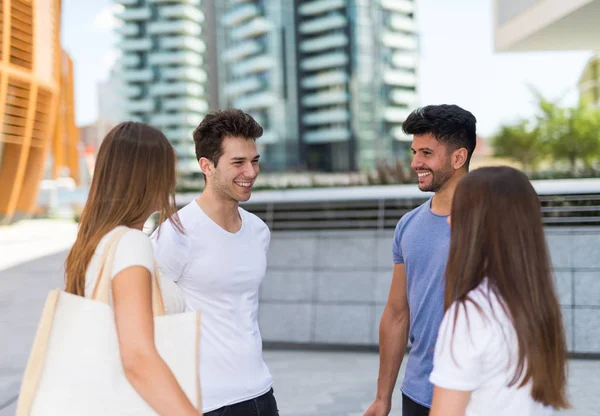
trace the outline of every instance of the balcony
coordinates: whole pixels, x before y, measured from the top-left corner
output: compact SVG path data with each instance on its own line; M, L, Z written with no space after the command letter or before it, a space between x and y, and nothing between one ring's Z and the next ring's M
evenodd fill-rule
M333 85L337 85L344 84L349 80L348 74L344 71L330 71L328 72L324 72L309 76L302 79L301 84L303 88L310 89Z
M193 130L195 129L191 128L172 127L174 128L167 128L162 130L165 135L170 141L175 143L184 141L188 139L192 138ZM186 142L183 147L191 147ZM173 147L181 146L181 144L178 144ZM191 148L193 149L194 147L192 144Z
M383 79L385 84L392 85L408 87L415 87L417 81L416 74L411 72L399 70L385 69L383 72Z
M148 23L148 33L152 35L180 35L199 36L201 33L201 26L198 22L187 21L179 20L181 21L159 22Z
M256 77L249 77L241 80L230 83L225 86L224 91L226 96L233 97L245 94L249 92L256 91L265 87L262 81Z
M141 63L141 59L139 55L137 54L127 54L120 57L119 60L124 67L133 67L137 66Z
M397 89L393 89L389 95L389 99L393 102L397 104L402 104L408 107L413 107L417 101L417 96L415 91Z
M401 107L395 107L389 106L384 109L383 115L383 119L388 122L393 123L403 123L411 112L409 109Z
M401 52L395 52L392 57L392 62L395 67L402 68L413 69L417 67L418 63L416 55L411 53Z
M179 111L184 112L199 113L203 113L208 111L208 104L206 100L196 98L188 97L183 98L167 99L163 99L162 103L162 107L164 110Z
M415 2L410 0L381 0L381 7L386 10L404 13L406 14L415 13Z
M236 26L245 21L249 19L259 15L260 12L258 6L255 4L251 3L241 5L231 10L224 15L222 22L226 27L231 27Z
M125 23L116 28L116 32L121 35L124 36L135 36L139 35L140 31L140 27L138 23Z
M298 13L303 16L319 15L333 10L345 8L346 4L346 0L318 0L310 2L306 2L302 4L298 7Z
M152 40L147 38L141 39L125 39L120 42L119 47L123 52L149 51L152 47Z
M176 153L179 159L183 158L188 159L192 159L196 157L195 148L193 143L178 143L173 146ZM186 137L192 137L191 133L187 134L189 135L183 136L171 136L175 140L180 139ZM170 137L165 133L168 131L164 131L166 137L171 141ZM169 132L174 129L168 129Z
M150 119L150 124L151 124L160 128L166 128L172 126L180 128L184 126L188 126L194 129L202 120L202 115L197 113L189 112L179 112L177 113L163 113L154 115Z
M315 107L340 104L343 104L349 101L349 94L344 90L337 91L333 91L321 92L314 94L308 94L303 97L302 101L303 107Z
M117 17L125 22L130 21L146 21L150 19L152 15L151 11L149 7L143 7L139 8L126 8L122 11L118 12Z
M204 14L196 7L189 5L177 5L175 6L164 6L158 9L160 17L166 19L188 19L197 22L204 22Z
M152 113L155 109L155 104L154 100L150 99L145 99L141 100L134 100L128 101L124 103L124 108L126 112L131 113Z
M242 76L253 73L262 72L270 69L275 66L275 59L271 56L265 55L261 55L242 61L240 61L232 65L231 66L231 73L236 76Z
M182 51L180 52L171 52L153 53L149 54L148 60L149 64L159 66L171 65L192 66L197 67L201 65L203 61L202 56L194 52L188 51Z
M238 44L226 50L223 55L223 59L227 62L235 62L240 60L248 56L254 55L258 53L262 50L262 45L258 42L253 40L249 40Z
M202 85L196 83L186 82L163 83L152 84L149 88L149 94L152 96L184 95L188 95L192 96L199 97L203 95L205 91Z
M416 23L414 19L406 16L396 14L390 17L390 27L395 30L409 32L415 32L417 29Z
M341 128L323 129L308 131L303 135L302 140L306 143L312 144L321 143L339 142L349 140L351 136L351 131L347 128L339 127Z
M207 76L206 72L198 68L189 68L164 68L160 70L161 79L167 80L184 81L191 81L199 83L203 83L207 80Z
M239 98L234 101L234 107L239 108L245 110L251 110L258 109L269 108L276 104L277 100L273 93L266 91L255 94L244 96Z
M142 94L142 87L138 85L128 85L124 87L121 90L122 95L127 98L133 98L137 97Z
M141 70L135 69L126 69L121 72L121 77L123 81L128 82L149 82L153 80L154 76L152 69L145 69Z
M326 124L347 122L350 118L350 114L346 108L340 108L336 109L314 112L305 114L302 120L304 125L321 125Z
M340 34L333 34L322 36L308 40L302 41L300 44L300 50L303 52L314 52L328 49L339 48L347 46L349 42L348 37L344 34L338 33Z
M348 23L347 18L339 13L336 13L331 15L319 18L316 18L310 21L300 24L299 28L299 32L306 35L318 33L326 31L345 27Z
M417 49L418 45L417 40L415 36L408 35L386 31L383 32L382 39L382 44L387 47L392 48L399 48L413 51Z
M232 39L236 40L240 40L248 38L256 37L263 34L270 32L273 28L273 24L264 18L260 17L254 19L247 23L241 26L236 27L230 30L230 34Z
M349 60L348 55L343 52L335 52L333 53L325 54L310 58L302 59L300 66L302 70L309 71L318 70L320 69L336 67L342 67L348 64Z
M159 39L159 44L161 49L181 49L193 51L198 53L202 53L206 50L206 46L202 39L184 36L174 36L172 37L163 37Z

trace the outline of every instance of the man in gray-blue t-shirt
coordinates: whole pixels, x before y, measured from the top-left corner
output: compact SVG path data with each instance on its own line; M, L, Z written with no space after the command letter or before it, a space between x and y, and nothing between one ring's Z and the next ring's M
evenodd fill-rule
M431 405L433 387L428 379L433 367L433 353L440 324L443 317L444 293L444 277L450 241L450 227L448 222L454 191L458 182L468 171L468 166L476 144L476 119L471 113L455 105L434 105L418 109L411 113L403 124L404 133L413 135L412 150L414 155L411 167L418 175L418 188L425 192L433 192L432 198L401 218L394 233L393 252L394 269L388 301L380 322L380 362L377 397L364 416L388 416L392 406L392 395L409 339L411 346L402 388L402 416L427 416Z

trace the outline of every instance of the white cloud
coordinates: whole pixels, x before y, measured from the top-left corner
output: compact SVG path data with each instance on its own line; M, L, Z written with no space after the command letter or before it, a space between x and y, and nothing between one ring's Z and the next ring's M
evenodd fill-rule
M120 26L121 22L117 17L117 14L123 10L123 6L119 4L114 4L114 5L106 7L100 11L100 12L94 19L94 28L101 30L112 30Z

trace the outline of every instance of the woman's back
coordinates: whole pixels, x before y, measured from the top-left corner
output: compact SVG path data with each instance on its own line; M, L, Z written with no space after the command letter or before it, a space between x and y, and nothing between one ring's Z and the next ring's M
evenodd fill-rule
M518 342L516 332L512 321L505 311L502 301L490 290L487 278L477 288L469 292L467 301L458 310L453 337L452 332L457 303L453 304L447 312L441 325L435 352L434 369L429 379L436 385L447 389L473 391L466 410L466 416L488 416L505 415L544 416L553 414L553 410L533 400L531 394L532 380L519 389L520 382L508 387L515 373L518 360Z
M147 269L154 278L155 268L155 264L152 244L149 238L143 231L123 226L119 226L108 233L102 238L97 246L88 266L86 271L85 282L85 297L91 297L95 288L102 264L101 263L107 242L114 233L121 229L128 229L118 241L110 274L111 280L120 272L128 267L141 266ZM183 296L175 283L167 279L160 279L160 283L165 309L165 313L170 314L183 312L185 308L185 302ZM112 306L112 290L109 294L109 302Z

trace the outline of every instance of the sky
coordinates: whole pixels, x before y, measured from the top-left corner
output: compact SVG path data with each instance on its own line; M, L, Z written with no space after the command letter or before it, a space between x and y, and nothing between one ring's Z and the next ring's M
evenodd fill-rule
M577 98L577 81L591 53L586 51L497 53L493 49L492 0L417 0L417 17L419 28L420 58L419 71L419 104L456 104L472 112L478 120L478 133L484 138L493 135L502 124L534 116L535 104L529 87L534 87L551 100L564 97L563 104L573 104ZM117 38L113 31L115 21L112 12L115 7L113 0L63 0L62 45L75 62L75 79L76 123L81 126L94 122L97 116L97 83L107 79L118 53L116 47Z

